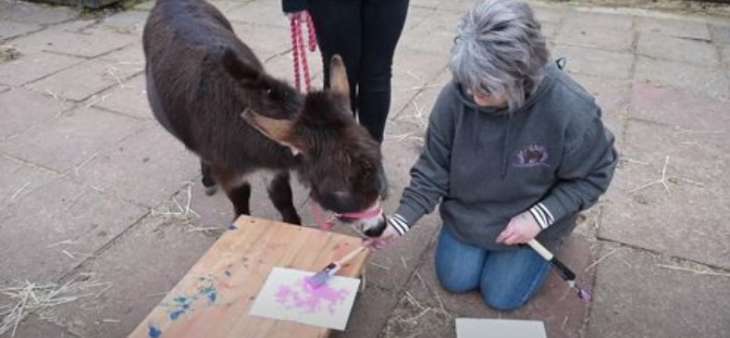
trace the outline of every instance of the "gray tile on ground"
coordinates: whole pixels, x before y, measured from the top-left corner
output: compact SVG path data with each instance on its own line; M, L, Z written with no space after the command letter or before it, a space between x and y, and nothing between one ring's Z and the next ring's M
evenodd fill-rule
M486 306L477 292L458 295L449 293L440 287L434 268L435 246L432 245L417 272L410 280L407 287L408 291L391 318L386 329L391 338L422 333L427 337L455 337L455 331L437 331L439 334L428 334L429 330L423 330L423 325L430 327L432 320L437 320L439 326L454 326L453 320L458 317L485 318L526 319L545 321L548 337L580 337L580 332L585 318L588 314L588 306L580 301L576 295L556 273L552 273L545 285L531 301L520 310L512 312L501 312L490 309ZM562 261L576 272L581 286L590 288L593 280L594 270L584 271L592 263L590 243L582 237L574 235L568 238L558 254ZM431 316L424 318L417 317L425 312Z
M613 133L616 137L619 144L623 142L622 138L624 130L624 123L628 116L628 107L630 102L631 82L627 80L619 80L576 74L572 77L585 88L588 92L596 97L597 101L603 112L603 122Z
M564 18L568 15L570 11L565 8L546 6L536 3L529 4L532 9L537 20L543 25L548 23L556 26L561 23Z
M726 258L730 253L727 243L730 238L730 227L718 227L729 211L726 202L730 188L730 181L725 174L725 170L730 162L726 150L727 133L694 133L649 123L630 120L628 126L623 155L625 161L615 175L612 189L608 195L609 199L599 231L599 238L627 244L724 268L730 268ZM666 188L660 182L662 171L666 172Z
M448 55L454 39L458 22L463 13L448 11L437 11L426 23L416 26L406 34L402 35L399 40L398 48L405 47L415 51L428 52Z
M288 82L291 86L295 86L294 79L294 70L292 54L288 52L272 58L263 65L267 73L278 79ZM319 50L315 52L307 52L307 56L310 74L310 82L313 89L320 89L323 87L322 72L322 59ZM300 82L303 90L305 86L304 73L300 72L301 77Z
M61 172L74 168L93 158L99 153L103 153L121 140L139 131L142 127L141 121L93 108L82 108L64 113L61 117L50 122L40 125L5 143L0 145L0 149L17 158Z
M240 7L246 3L257 1L255 0L210 0L209 3L213 4L215 7L227 16L229 11L235 8ZM262 5L260 4L268 5L269 2L262 0L256 5Z
M10 90L10 87L6 85L0 84L0 93Z
M575 11L565 18L564 23L565 26L582 27L596 27L604 29L614 30L629 31L633 26L633 16L614 13L599 13L582 10L580 11Z
M122 34L131 34L137 36L141 36L143 28L149 13L141 11L123 11L104 18L99 24L100 27Z
M597 266L597 281L594 292L594 303L587 326L586 337L664 337L669 338L692 337L721 338L730 335L730 309L726 301L730 296L730 289L727 274L720 276L692 272L692 270L705 271L703 267L681 262L633 249L622 247L608 257ZM606 255L616 248L606 247L601 255Z
M409 34L408 32L418 26L422 24L428 24L429 20L435 15L439 13L435 8L423 7L418 7L410 6L407 13L406 20L401 36Z
M12 44L22 53L27 53L41 51L49 51L57 53L85 57L95 57L108 52L125 46L133 42L137 41L137 37L132 35L116 33L102 28L91 28L81 33L71 32L60 29L49 29L16 39L12 40Z
M438 4L438 11L451 11L462 14L473 8L475 2L472 0L454 0L450 1L443 1Z
M149 11L154 6L155 2L156 1L142 1L144 2L140 2L137 4L132 8L133 10L144 11Z
M21 202L34 191L41 188L46 184L60 176L59 174L43 169L30 166L6 157L0 157L0 211Z
M34 314L25 318L17 328L15 333L15 337L47 337L70 338L78 338L76 336L66 330L63 326L58 323L53 323L47 320L41 320L39 315ZM12 334L9 333L5 336L12 337Z
M71 8L67 7L38 4L22 1L10 1L9 5L0 12L0 20L9 20L18 22L40 24L54 24L73 19L79 17L79 12Z
M15 37L42 29L40 25L35 24L5 21L1 27L0 25L0 41L10 39Z
M587 47L619 52L631 52L634 38L634 32L630 30L626 30L613 27L603 26L591 24L587 25L581 21L574 21L573 17L565 19L557 35L556 42L560 44Z
M233 22L232 25L237 36L248 46L249 46L256 55L262 62L274 56L285 52L291 48L292 44L289 30L283 27L267 26L245 22ZM320 62L319 56L315 58L311 52L307 56L310 60L310 65L314 62Z
M724 100L730 99L730 81L726 75L716 70L690 65L685 63L657 60L641 56L639 56L637 61L634 79L641 81L648 82L656 86L671 86L677 88L687 89L692 92Z
M146 85L145 74L140 74L107 92L99 94L93 102L93 106L144 119L152 119L154 118L149 105L146 90Z
M730 44L730 25L717 25L711 24L710 29L713 42L720 44Z
M281 2L273 1L252 1L236 7L226 10L224 14L228 20L264 25L281 27L287 29L289 28L289 20L282 10Z
M145 130L122 141L106 147L75 172L82 181L106 192L114 194L126 200L152 207L167 199L176 191L199 172L199 161L196 156L187 150L181 142L176 139L154 121L144 122Z
M700 41L671 37L653 33L641 33L639 39L637 47L637 53L641 55L653 58L688 63L706 67L711 67L718 64L718 60L716 47L708 41Z
M392 97L403 95L407 97L417 93L423 86L432 81L447 67L448 59L445 54L438 54L426 53L415 51L404 46L398 48L395 55L392 70L393 73L391 82L392 88Z
M635 57L632 54L598 50L590 48L562 45L557 45L551 52L553 58L556 59L562 57L566 57L566 70L573 73L599 76L612 79L630 79L632 66Z
M727 45L723 46L719 46L720 50L721 60L728 70L729 68L730 70L730 45Z
M386 322L392 315L392 311L395 307L398 301L398 294L394 291L383 289L373 285L366 278L365 283L365 288L358 293L345 331L335 331L330 337L337 338L362 337L378 337ZM372 268L367 268L368 271Z
M712 134L726 134L730 127L730 116L724 113L727 109L727 103L713 98L691 92L687 90L669 87L658 87L643 83L634 83L631 106L631 117L657 122L675 128L679 133ZM691 107L691 114L687 112L687 107Z
M75 101L82 101L105 89L120 85L127 79L143 72L144 65L134 61L129 63L103 59L96 59L83 62L75 65L43 79L28 85L29 88L39 92L61 97Z
M54 280L92 255L109 241L143 216L147 210L98 192L92 188L74 183L64 178L58 178L47 184L34 190L20 202L1 212L4 225L0 230L0 255L4 257L3 272L0 283L5 284L13 280L26 280L43 283Z
M711 40L708 26L705 22L684 20L666 19L651 17L637 17L637 30L642 33L654 33L672 37L683 38L698 40Z
M109 248L91 258L66 279L71 279L91 276L92 280L111 285L107 290L93 290L93 296L80 298L74 302L57 307L56 316L71 332L81 337L123 337L131 332L178 282L190 268L208 249L216 239L200 232L190 232L187 227L164 217L147 216L123 235L115 240Z
M19 58L9 62L0 64L0 82L14 86L18 86L45 77L76 64L83 62L84 60L80 58L43 52L36 52L29 54L21 54Z
M442 2L438 0L413 0L409 2L410 7L420 7L425 8L436 9L439 5Z
M49 121L58 116L72 106L60 100L56 100L50 97L22 88L16 88L0 94L0 114L3 120L3 127L0 131L0 141L6 141L10 138L16 137L25 132L32 127ZM0 149L5 148L0 142Z

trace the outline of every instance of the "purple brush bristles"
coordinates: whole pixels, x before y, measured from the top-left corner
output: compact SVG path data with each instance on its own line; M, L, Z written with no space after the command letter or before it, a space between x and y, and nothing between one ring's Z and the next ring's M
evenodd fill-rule
M326 267L321 271L317 273L312 276L305 278L305 281L307 285L313 288L317 288L321 286L327 282L336 271L337 264L332 263Z
M592 299L592 296L590 291L586 289L578 288L577 294L580 299L585 303L589 303Z

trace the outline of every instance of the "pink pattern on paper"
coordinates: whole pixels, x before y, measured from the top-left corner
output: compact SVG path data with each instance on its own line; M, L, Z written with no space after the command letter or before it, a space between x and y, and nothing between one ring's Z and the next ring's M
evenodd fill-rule
M334 314L336 306L344 301L348 294L347 289L336 289L332 288L326 284L315 288L310 285L305 279L300 279L294 286L284 285L280 285L275 297L276 302L284 306L288 309L294 308L302 310L309 313L320 312L325 304L330 314Z

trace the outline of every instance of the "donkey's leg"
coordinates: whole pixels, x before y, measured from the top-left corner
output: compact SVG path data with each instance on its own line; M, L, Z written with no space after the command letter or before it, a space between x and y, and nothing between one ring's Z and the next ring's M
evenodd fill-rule
M220 184L233 205L236 218L242 214L249 215L250 213L249 201L251 193L251 186L243 174L228 169L216 168L212 168L212 173L216 179Z
M202 183L205 188L206 195L210 196L215 194L217 190L217 186L215 181L213 178L210 165L201 160L201 165Z
M292 224L301 224L301 220L293 204L293 196L290 184L290 176L288 171L283 171L276 174L270 183L268 189L269 196L274 205L282 216L283 221Z

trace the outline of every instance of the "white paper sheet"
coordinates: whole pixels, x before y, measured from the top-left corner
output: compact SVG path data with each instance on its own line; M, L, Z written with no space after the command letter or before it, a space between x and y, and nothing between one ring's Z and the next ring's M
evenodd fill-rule
M345 329L360 283L359 279L335 276L328 280L326 284L314 289L306 285L305 278L313 275L313 272L274 267L258 295L250 311L250 315L282 320L289 320L311 325L340 330Z
M467 318L456 318L456 324L457 338L503 338L507 337L512 338L546 338L543 321L519 320L485 319Z

